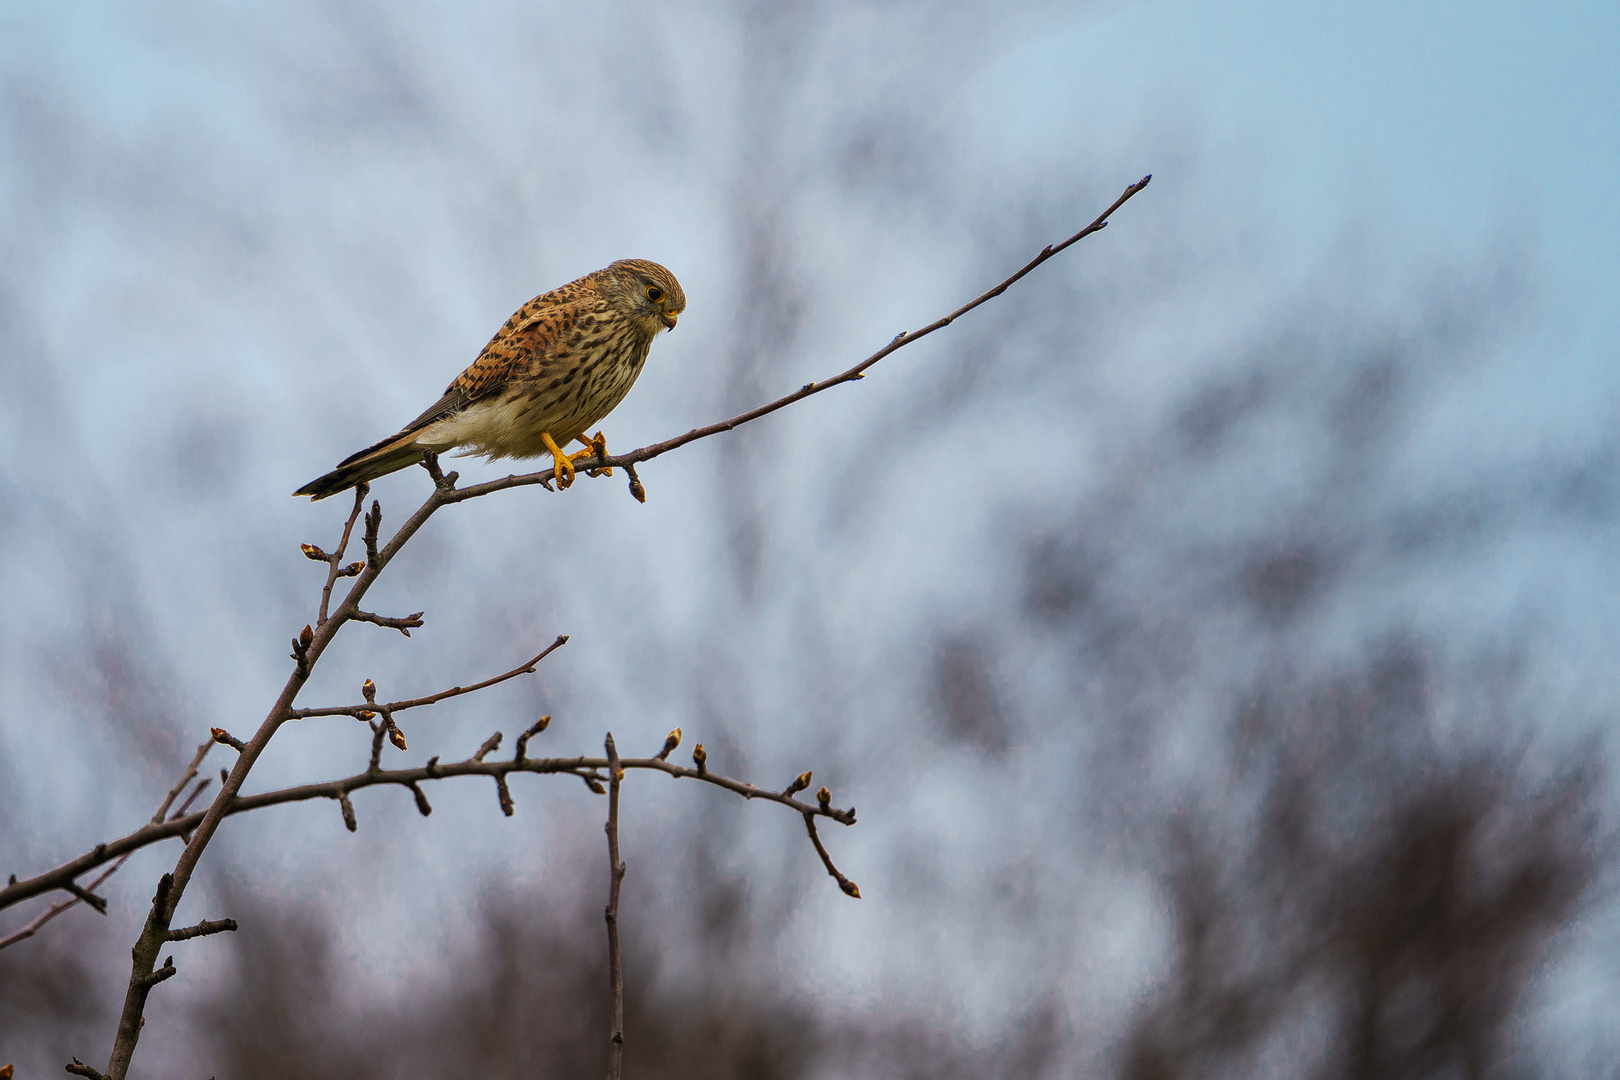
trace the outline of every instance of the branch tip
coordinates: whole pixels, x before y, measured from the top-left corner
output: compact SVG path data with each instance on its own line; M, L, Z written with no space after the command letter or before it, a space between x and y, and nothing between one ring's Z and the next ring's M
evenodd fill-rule
M245 744L240 740L229 734L225 729L211 726L210 731L213 741L219 744L228 746L240 753L245 752Z
M665 761L668 757L680 744L682 736L682 729L678 726L668 733L661 750L655 757L660 761Z
M414 797L417 809L424 818L432 815L432 807L418 783L410 782L409 787Z

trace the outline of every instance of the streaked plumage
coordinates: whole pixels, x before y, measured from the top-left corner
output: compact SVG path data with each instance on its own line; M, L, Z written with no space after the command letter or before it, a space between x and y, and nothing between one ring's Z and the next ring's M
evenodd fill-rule
M623 260L533 299L516 311L468 368L450 384L442 398L396 434L343 460L336 469L294 492L317 500L422 461L422 450L525 459L554 452L556 480L566 487L574 472L563 448L576 439L591 445L587 432L621 401L642 370L654 336L662 329L674 327L686 301L676 277L659 264L641 260Z

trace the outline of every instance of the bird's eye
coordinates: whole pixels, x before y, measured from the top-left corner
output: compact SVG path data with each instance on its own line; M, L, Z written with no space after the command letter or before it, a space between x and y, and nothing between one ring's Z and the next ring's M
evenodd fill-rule
M656 286L648 286L646 293L649 300L656 303L661 302L664 298L664 292Z

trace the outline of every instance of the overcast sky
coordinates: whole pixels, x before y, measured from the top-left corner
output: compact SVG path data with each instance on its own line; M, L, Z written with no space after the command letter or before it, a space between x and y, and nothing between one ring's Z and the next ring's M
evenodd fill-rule
M605 431L616 449L660 439L828 374L957 304L1082 224L1145 172L1155 181L1105 229L943 340L899 353L862 383L644 469L648 506L632 504L617 478L465 506L418 539L377 606L430 614L412 642L352 627L305 697L347 699L366 674L400 697L504 670L562 632L575 637L536 680L415 725L409 760L469 753L488 731L558 712L547 753L594 751L605 728L650 751L675 723L766 783L814 767L863 818L829 842L873 900L845 904L785 821L740 805L736 862L787 896L789 944L817 991L946 998L990 1026L1034 994L1023 974L1110 956L1145 980L1155 923L1140 881L1091 886L1085 915L1061 911L1082 871L1046 862L1052 822L1029 785L1065 775L1078 703L1060 655L1014 625L1026 550L1127 504L1110 535L1166 612L1206 595L1169 577L1225 541L1302 545L1305 527L1341 556L1334 600L1297 627L1289 647L1331 658L1395 630L1433 635L1439 657L1530 642L1535 731L1584 732L1620 702L1612 481L1620 308L1620 9L1613 5L1159 3L986 5L385 5L6 4L0 8L0 386L3 771L12 821L0 849L21 873L141 821L208 723L248 735L285 676L285 640L309 618L316 582L296 543L330 543L342 508L294 502L287 493L424 408L524 299L620 257L657 258L682 278L690 308ZM210 856L251 887L319 895L429 926L472 904L467 879L543 874L548 844L596 843L595 805L539 784L514 786L521 811L566 825L514 851L487 790L436 793L433 819L401 818L397 845L364 828L406 811L381 797L363 801L357 850L329 806L281 810L227 828ZM922 720L937 645L991 635L1002 707L1028 719L1000 765L962 751ZM1421 374L1376 469L1334 474L1311 411L1381 347ZM1284 387L1233 463L1197 476L1163 464L1190 401L1251 364ZM1201 623L1175 708L1207 719L1277 644L1221 613ZM1455 490L1481 515L1483 539L1417 561L1351 555L1349 541ZM359 768L366 748L352 729L306 725L283 734L248 786L304 782ZM881 899L896 849L939 864L962 904L926 915ZM1040 919L1079 934L1054 961L1051 935L1018 933L1002 908L977 902L1032 866ZM417 960L383 918L350 927L348 945L382 979ZM115 905L131 920L168 850L130 864ZM401 521L424 482L408 472L377 485L389 521ZM357 857L377 872L350 894L321 883ZM967 986L917 978L966 963L1000 976ZM1077 1004L1108 994L1078 976L1063 984ZM465 464L466 477L503 476L511 463ZM629 809L656 819L662 789Z

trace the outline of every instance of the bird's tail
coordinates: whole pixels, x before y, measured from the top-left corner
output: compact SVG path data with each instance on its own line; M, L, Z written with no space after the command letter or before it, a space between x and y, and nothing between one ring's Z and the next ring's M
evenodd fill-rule
M314 502L421 462L424 450L414 442L418 433L413 430L392 436L345 459L335 469L305 485L292 494L296 496L310 496Z

